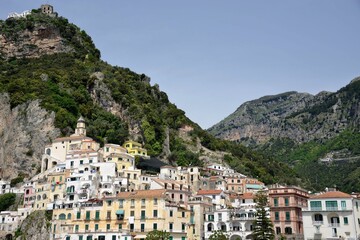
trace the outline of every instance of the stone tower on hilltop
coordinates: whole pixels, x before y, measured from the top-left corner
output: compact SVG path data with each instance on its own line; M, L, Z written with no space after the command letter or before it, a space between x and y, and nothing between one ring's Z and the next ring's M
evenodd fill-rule
M41 13L45 14L52 17L57 17L58 15L55 11L54 13L54 9L52 5L47 4L43 4L42 6L41 4Z

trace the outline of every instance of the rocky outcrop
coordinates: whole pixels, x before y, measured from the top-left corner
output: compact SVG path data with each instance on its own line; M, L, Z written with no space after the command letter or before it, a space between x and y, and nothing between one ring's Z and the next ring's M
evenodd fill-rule
M322 92L314 96L306 93L290 92L272 96L268 96L242 104L235 112L220 122L209 129L212 134L218 137L225 139L244 143L248 145L265 143L273 138L288 138L298 143L305 142L316 139L320 140L330 138L349 127L358 125L360 112L358 96L354 93L360 83L359 81L352 81L349 85L335 93Z
M4 34L0 34L0 52L2 56L6 59L14 57L19 58L39 57L45 55L67 52L72 52L74 49L70 46L66 44L64 40L60 35L60 33L58 29L54 27L45 25L36 25L32 30L26 29L24 31L20 31L16 34L16 38L12 37L9 37Z
M36 173L37 170L41 163L41 157L45 145L50 143L52 139L56 138L60 135L60 131L54 127L55 113L50 113L40 107L40 101L38 100L28 102L11 109L9 96L6 94L0 94L0 164L2 168L2 174L4 178L9 179L16 177L20 171L30 176Z
M34 211L23 221L18 231L16 232L21 236L19 236L15 239L20 240L46 240L50 239L51 229L51 224L50 220L52 215L51 212L47 213L46 211Z
M129 117L127 110L120 104L115 101L111 95L111 91L104 82L104 74L100 72L94 72L90 77L93 83L88 89L90 93L92 100L107 111L117 116L122 120L128 123L129 135L133 140L137 140L142 138L140 122L136 121Z

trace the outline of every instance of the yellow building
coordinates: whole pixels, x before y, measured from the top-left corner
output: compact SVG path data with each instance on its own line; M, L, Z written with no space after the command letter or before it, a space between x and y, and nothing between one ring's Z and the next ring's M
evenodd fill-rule
M48 205L48 209L53 209L55 205L59 205L63 203L65 199L66 187L65 180L66 178L69 174L69 172L64 169L63 170L54 172L48 174L47 179L48 179L48 183L50 183L49 200L52 206Z
M143 148L141 144L137 142L129 140L130 141L126 141L123 145L127 150L127 152L131 155L135 156L139 156L147 158L148 157L147 152L148 151L144 148Z
M191 239L187 237L191 215L190 211L175 202L170 200L168 191L164 189L156 190L145 190L130 192L121 192L115 197L106 197L102 199L94 199L80 204L80 207L55 209L53 212L53 219L52 231L55 239L81 239L96 239L100 240L115 239L145 239L148 232L155 230L164 230L170 233L173 240L180 240Z

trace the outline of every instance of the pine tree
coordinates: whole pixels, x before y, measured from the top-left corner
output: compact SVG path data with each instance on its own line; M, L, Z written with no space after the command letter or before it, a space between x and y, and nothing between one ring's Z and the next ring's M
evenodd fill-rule
M256 206L256 219L253 224L253 239L258 240L273 240L274 238L274 234L273 225L268 215L269 214L267 209L268 205L267 194L263 191L259 191L256 195L254 200L257 205Z

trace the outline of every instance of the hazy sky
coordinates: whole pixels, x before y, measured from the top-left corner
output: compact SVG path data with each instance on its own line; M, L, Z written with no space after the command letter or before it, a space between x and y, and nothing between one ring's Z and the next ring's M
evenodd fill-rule
M225 1L213 0L184 0L180 1L158 0L105 1L85 0L52 0L48 1L0 0L0 18L4 20L9 12L18 12L39 7L43 3L52 4L57 12L86 31L90 35L102 54L102 59L113 65L128 67L132 70L150 76L152 84L158 83L161 90L167 93L171 101L184 111L189 118L206 128L218 122L234 111L241 103L264 96L293 90L315 94L323 90L335 91L349 83L353 78L360 75L360 0L303 0L299 1L279 0L229 0Z

